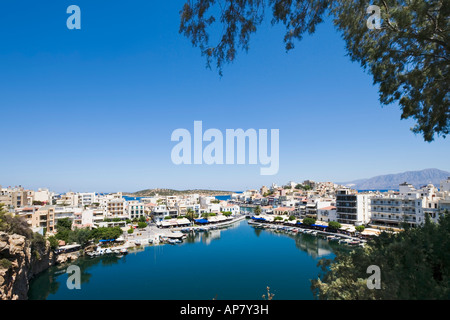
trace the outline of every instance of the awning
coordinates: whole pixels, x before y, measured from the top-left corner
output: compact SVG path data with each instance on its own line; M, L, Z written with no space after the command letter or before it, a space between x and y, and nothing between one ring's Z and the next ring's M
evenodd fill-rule
M266 221L266 219L258 217L252 217L253 220L262 221Z
M195 220L196 223L205 224L210 222L206 219L195 219Z

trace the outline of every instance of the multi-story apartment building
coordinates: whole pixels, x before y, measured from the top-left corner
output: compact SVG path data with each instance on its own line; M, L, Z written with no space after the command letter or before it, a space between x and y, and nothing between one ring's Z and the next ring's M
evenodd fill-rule
M79 205L79 197L77 193L72 192L68 192L65 194L61 195L59 199L56 201L56 205L60 206L64 206L75 207Z
M83 207L93 205L94 203L98 203L97 200L97 196L95 192L91 192L93 193L78 193L79 205Z
M371 202L371 225L381 227L387 227L400 228L403 222L411 226L415 226L424 222L424 213L422 209L422 200L418 193L411 193L410 195L389 193L372 197Z
M178 210L176 209L170 209L165 205L159 205L155 207L154 208L151 215L152 215L154 221L156 222L160 222L166 219L171 218L176 218L178 215Z
M128 215L130 219L138 219L142 216L145 216L145 211L144 204L139 201L135 200L133 200L127 202L127 207Z
M106 208L108 218L113 218L128 219L129 217L126 210L126 203L125 199L121 198L112 198L114 199L110 199L107 203L107 210Z
M39 191L30 191L31 201L32 204L36 202L47 204L52 204L52 200L54 193L49 191L48 189L41 189L41 188L37 190Z
M33 213L31 223L32 228L37 229L45 230L48 232L55 232L56 230L55 217L55 206L48 205L46 206L40 207L38 210Z
M357 225L361 225L366 224L370 221L370 194L359 194L354 190L345 188L337 190L336 195L336 209L337 221L341 223Z
M411 185L405 182L399 185L399 193L388 192L376 196L372 198L372 203L371 207L372 213L372 219L371 224L375 226L395 227L402 228L402 223L406 222L411 226L417 226L424 223L426 215L434 222L438 223L440 214L444 212L446 208L450 210L450 194L447 190L448 185L446 180L442 182L440 191L431 184L423 187L417 190Z
M28 191L21 187L7 188L2 188L0 185L0 203L2 203L8 208L14 209L15 208L23 207L28 205L32 205L29 202Z

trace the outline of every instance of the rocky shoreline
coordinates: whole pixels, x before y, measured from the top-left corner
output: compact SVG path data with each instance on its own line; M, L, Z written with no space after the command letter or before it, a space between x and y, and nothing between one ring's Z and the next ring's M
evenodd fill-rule
M0 265L0 300L28 300L29 281L36 275L42 272L51 266L64 263L75 260L79 257L80 253L78 252L56 255L51 249L48 241L42 246L38 248L32 248L31 241L24 236L16 234L8 234L4 232L0 232L0 261L4 261Z

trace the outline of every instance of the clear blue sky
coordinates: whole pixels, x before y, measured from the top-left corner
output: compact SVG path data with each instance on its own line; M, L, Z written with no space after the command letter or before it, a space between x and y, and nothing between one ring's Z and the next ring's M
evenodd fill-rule
M0 186L21 185L30 188L47 187L56 191L134 191L146 188L208 188L241 190L275 182L281 184L291 180L344 181L384 174L429 168L437 168L449 171L450 141L440 138L430 144L410 131L414 121L400 119L401 111L397 105L383 107L379 104L377 88L373 86L371 76L346 56L344 43L329 22L321 25L314 36L308 36L289 53L284 51L282 27L271 28L267 23L253 37L248 54L241 52L234 63L224 67L224 75L221 79L217 72L206 69L198 48L193 48L188 40L179 34L179 13L184 0L160 1L136 0L130 2L97 0L45 1L5 0L0 4L0 100L1 128ZM173 165L169 154L175 143L170 141L171 132L179 127L193 130L193 120L202 120L204 129L280 129L280 169L276 176L263 176L259 174L260 165ZM73 4L79 5L82 12L82 30L66 29L66 8Z

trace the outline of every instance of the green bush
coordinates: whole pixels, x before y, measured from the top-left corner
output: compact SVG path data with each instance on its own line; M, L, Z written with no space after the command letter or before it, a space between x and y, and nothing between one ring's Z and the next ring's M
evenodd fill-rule
M335 221L332 221L328 223L328 227L335 230L340 229L342 227L340 223Z
M51 236L46 240L48 240L50 244L50 248L53 250L57 249L58 247L58 241L55 236Z
M0 268L4 269L8 269L7 270L12 266L12 262L5 258L1 259L0 260Z
M120 227L116 226L117 227L102 227L92 230L92 238L96 239L97 240L103 240L116 239L122 235L123 233L122 229Z
M147 223L143 222L138 222L138 228L142 229L146 227L147 227Z
M309 225L308 226L315 224L316 220L317 219L311 218L307 218L309 217L305 218L304 218L302 223L305 225Z
M129 233L127 234L132 234L134 231L133 227L132 229L131 227L130 230L129 228L127 232Z

